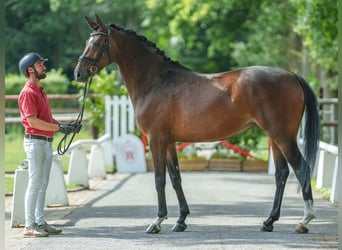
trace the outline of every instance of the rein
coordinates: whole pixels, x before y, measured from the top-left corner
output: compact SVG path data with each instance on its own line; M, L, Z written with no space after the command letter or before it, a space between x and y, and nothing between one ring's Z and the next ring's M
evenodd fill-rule
M91 76L89 80L85 83L83 91L83 97L81 110L78 115L75 121L72 122L72 124L76 127L81 125L83 119L85 104L86 99L88 95L88 93L93 77ZM60 141L57 147L57 152L60 156L61 155L65 154L68 150L77 132L76 131L71 134L66 134L65 133L63 137ZM69 135L71 135L71 137L69 141L67 139Z
M106 40L99 53L97 58L93 59L89 57L84 56L80 56L78 60L79 62L84 61L90 64L89 71L90 75L90 79L85 83L83 95L83 101L82 105L81 110L76 120L71 123L76 127L81 125L83 118L85 103L88 93L93 77L98 70L98 64L100 60L103 56L106 50L110 55L110 45L109 41L110 37L110 26L107 26L107 33L101 32L92 32L90 36L92 37L94 36L101 35L105 36ZM59 155L62 155L67 152L77 132L74 132L71 134L65 134L59 143L57 147L57 151ZM67 139L69 135L71 135L71 137L69 141Z

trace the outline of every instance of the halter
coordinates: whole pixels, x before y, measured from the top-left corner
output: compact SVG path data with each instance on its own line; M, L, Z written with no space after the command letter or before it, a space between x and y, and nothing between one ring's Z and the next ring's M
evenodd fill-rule
M101 32L93 32L89 35L92 37L93 36L102 35L106 37L106 40L100 51L99 56L95 59L90 58L85 56L80 56L78 60L79 62L84 61L90 64L91 66L89 67L90 77L84 86L82 105L81 110L76 119L73 123L76 126L81 126L81 125L83 118L84 111L85 105L85 101L88 95L88 92L94 75L97 71L98 69L98 65L99 61L102 57L107 49L110 49L110 45L109 41L110 35L110 28L111 27L107 26L107 33ZM71 137L69 141L67 141L69 134L65 134L59 143L57 147L57 151L59 155L62 155L67 152L76 134L76 132L75 132L71 134L70 133ZM107 52L110 54L110 51Z
M107 33L103 32L92 32L90 35L90 37L96 36L100 35L105 36L106 39L104 44L103 45L97 58L95 59L81 55L78 60L80 62L84 61L90 64L89 70L91 77L98 71L98 64L100 60L103 56L106 50L110 55L110 45L109 41L110 37L110 27L108 24L107 29ZM109 51L107 50L108 48L109 50Z

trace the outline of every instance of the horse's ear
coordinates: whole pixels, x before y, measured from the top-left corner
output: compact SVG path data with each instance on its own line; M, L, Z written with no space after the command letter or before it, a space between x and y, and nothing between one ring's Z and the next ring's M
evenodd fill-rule
M86 16L85 17L89 25L92 30L96 30L98 28L98 24L94 22Z
M96 21L98 25L98 27L99 25L101 29L104 30L105 30L105 25L99 17L100 16L96 15Z

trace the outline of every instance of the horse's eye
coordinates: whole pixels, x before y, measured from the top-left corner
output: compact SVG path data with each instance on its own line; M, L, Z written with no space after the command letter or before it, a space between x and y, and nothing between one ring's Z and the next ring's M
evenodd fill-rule
M99 47L100 45L100 43L99 42L95 42L91 45L94 47Z

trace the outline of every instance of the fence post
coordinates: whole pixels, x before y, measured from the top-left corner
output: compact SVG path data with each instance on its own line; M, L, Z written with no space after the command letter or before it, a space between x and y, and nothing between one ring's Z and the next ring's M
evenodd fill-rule
M89 178L95 177L99 177L104 179L106 178L105 159L105 158L102 146L100 145L92 145L91 148L89 162L88 170L88 174Z
M110 134L106 134L99 138L98 141L102 148L104 155L105 161L105 165L110 165L111 167L114 163L113 152L111 141L111 137Z
M336 156L324 150L320 150L320 153L317 174L317 178L316 187L318 188L327 187L331 186L332 182L333 173L335 164L335 160Z
M112 100L111 106L112 104L113 106L113 121L112 119L113 125L112 136L113 140L114 140L119 137L120 133L120 127L119 118L120 120L119 111L120 113L119 105L115 105L116 102L117 104L119 100L118 96L114 96Z
M335 160L335 164L334 169L332 182L331 191L330 202L335 203L335 201L338 201L339 186L338 177L338 155Z
M26 160L22 160L20 164L18 169L15 170L14 184L13 197L12 206L11 219L11 223L12 227L17 227L25 225L25 195L28 183L28 163Z
M105 129L105 133L111 135L112 133L112 123L113 123L112 119L113 115L112 108L112 100L110 96L105 96Z
M87 188L89 188L89 181L87 167L86 150L81 145L80 147L73 149L71 153L68 170L67 181L69 183L78 184L83 186Z
M62 163L61 160L56 157L55 156L52 162L52 163L49 182L46 193L46 199L45 204L48 205L57 205L68 206L69 204L67 192L65 183L64 174L62 167Z

